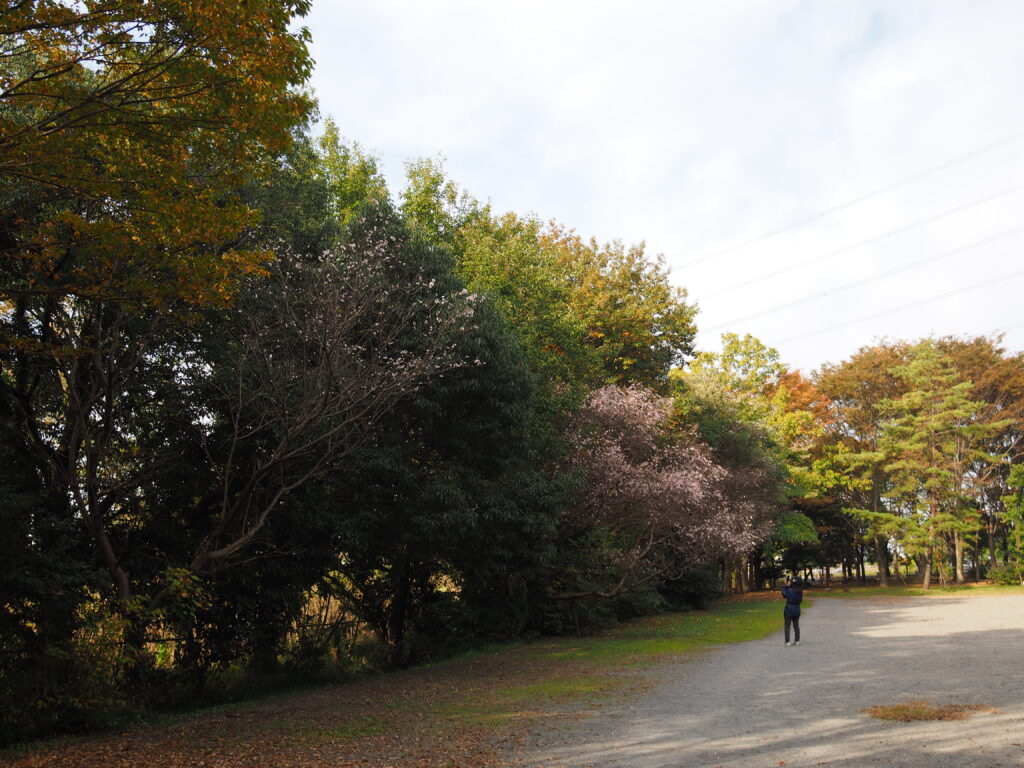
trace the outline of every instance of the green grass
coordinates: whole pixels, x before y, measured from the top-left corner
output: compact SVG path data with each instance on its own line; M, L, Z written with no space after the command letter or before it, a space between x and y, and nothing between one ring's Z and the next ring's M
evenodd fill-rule
M635 620L590 637L548 639L510 650L522 659L522 671L533 679L522 685L499 688L471 699L465 698L444 708L444 716L455 725L466 724L487 727L500 727L514 720L544 711L573 709L583 705L598 705L646 686L645 679L634 674L641 668L687 655L717 645L754 640L777 631L781 625L781 600L724 603L706 611L667 614Z
M765 601L721 604L707 611L667 614L643 619L620 626L596 636L572 640L563 640L538 644L535 652L554 658L588 659L606 664L629 666L655 663L669 656L683 654L709 646L754 640L772 633L781 626L781 601Z
M573 700L602 695L623 686L623 679L611 677L580 677L568 679L553 679L531 684L503 689L500 693L506 699L517 702L547 700L555 701Z

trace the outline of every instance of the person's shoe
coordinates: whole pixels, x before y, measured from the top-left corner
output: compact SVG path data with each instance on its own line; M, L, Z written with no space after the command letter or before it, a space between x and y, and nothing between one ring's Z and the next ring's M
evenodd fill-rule
M795 646L799 646L800 644L800 642L798 641L796 641L792 644Z
M791 645L791 643L789 642L785 642L785 647L790 647Z

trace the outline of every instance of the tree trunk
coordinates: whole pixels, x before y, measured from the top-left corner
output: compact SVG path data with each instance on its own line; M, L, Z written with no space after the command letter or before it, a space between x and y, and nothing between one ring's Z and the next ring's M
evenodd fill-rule
M926 590L930 588L932 567L932 547L929 547L925 554L923 556L923 564L922 587Z
M990 514L987 521L986 530L989 554L989 563L991 567L997 565L996 544L995 525L993 520L994 516Z
M880 586L888 586L889 571L888 566L888 551L887 542L879 533L874 536L875 544L875 550ZM881 471L879 467L875 466L872 473L872 511L876 513L880 511L881 503Z
M875 554L878 570L879 585L884 587L888 586L889 569L888 568L888 550L886 540L880 535L874 536Z
M392 573L393 595L388 618L388 639L390 647L390 660L392 665L398 666L404 661L403 654L403 642L410 591L410 559L408 553L404 553L394 567Z
M962 585L965 581L963 564L964 558L964 546L963 539L959 531L954 531L954 546L955 568L955 582Z

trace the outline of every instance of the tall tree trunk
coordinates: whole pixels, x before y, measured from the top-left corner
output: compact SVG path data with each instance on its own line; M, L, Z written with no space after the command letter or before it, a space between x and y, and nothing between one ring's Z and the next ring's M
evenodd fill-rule
M996 545L996 534L994 516L990 513L987 518L986 530L989 554L989 565L993 566L997 565Z
M388 629L391 663L396 666L403 662L403 644L410 591L410 558L407 551L400 556L393 569L391 578L392 582L393 593L388 620Z
M954 546L955 568L955 582L962 585L965 581L963 564L964 558L964 546L963 539L959 531L954 531Z
M755 590L760 590L765 586L764 563L764 558L763 549L759 549L753 559L753 585Z
M875 544L875 550L880 586L888 586L889 571L888 566L888 553L887 542L879 533L874 536ZM880 511L881 505L880 491L881 481L879 467L875 466L872 473L872 511L876 513Z
M932 567L932 559L933 547L929 546L922 558L923 562L923 566L922 587L926 590L930 588Z
M881 535L876 535L874 538L875 554L878 570L879 585L884 587L888 585L889 576L887 543Z

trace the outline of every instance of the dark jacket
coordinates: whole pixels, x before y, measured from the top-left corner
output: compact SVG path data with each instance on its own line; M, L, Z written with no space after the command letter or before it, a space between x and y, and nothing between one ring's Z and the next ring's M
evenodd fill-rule
M786 598L786 605L784 609L784 616L792 618L800 616L801 612L800 606L803 596L802 588L798 586L786 586L781 590L782 596Z

